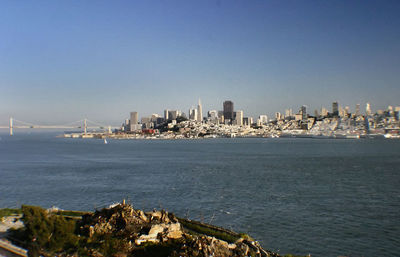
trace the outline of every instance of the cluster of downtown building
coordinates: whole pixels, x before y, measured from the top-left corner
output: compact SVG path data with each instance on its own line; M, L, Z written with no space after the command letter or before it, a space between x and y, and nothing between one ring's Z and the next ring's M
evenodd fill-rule
M242 110L234 111L234 103L229 100L223 102L222 111L212 110L207 112L207 117L204 117L200 99L198 105L189 109L188 115L178 110L164 110L164 115L153 114L147 117L142 117L139 122L138 112L130 112L130 119L126 119L121 128L114 133L119 137L152 138L187 138L210 137L280 137L285 136L340 137L357 138L371 136L399 137L399 119L400 107L388 106L387 110L379 110L373 114L370 104L366 104L365 112L361 113L360 104L356 105L355 112L351 114L349 106L342 108L338 102L333 102L331 111L323 107L319 110L315 110L313 114L307 114L307 106L301 106L296 114L291 109L287 109L284 114L277 112L271 120L267 115L261 115L255 120L251 117L245 117Z

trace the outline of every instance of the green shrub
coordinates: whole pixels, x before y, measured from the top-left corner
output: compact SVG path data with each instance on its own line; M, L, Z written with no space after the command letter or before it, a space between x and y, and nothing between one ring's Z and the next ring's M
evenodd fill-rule
M17 215L22 213L21 209L15 209L7 208L3 208L5 209L0 209L0 218L13 215Z
M33 246L33 245L50 252L57 252L70 249L74 249L78 244L78 237L74 234L76 223L74 220L68 220L61 216L49 214L43 209L39 207L23 205L21 209L23 214L22 219L25 225L25 229L26 241L29 245Z

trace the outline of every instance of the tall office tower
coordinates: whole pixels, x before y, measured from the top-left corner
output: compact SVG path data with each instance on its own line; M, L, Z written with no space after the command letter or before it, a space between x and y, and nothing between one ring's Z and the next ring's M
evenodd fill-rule
M138 124L138 112L130 112L130 124Z
M371 115L372 111L371 113L371 108L370 103L367 103L366 106L366 114L367 116Z
M261 115L260 114L259 119L262 125L263 124L267 124L268 123L268 119L267 115Z
M350 111L350 107L348 106L346 106L344 110L345 110L345 114L346 116L349 115Z
M307 119L307 115L306 106L303 105L300 110L300 115L301 113L302 119L303 121Z
M314 115L315 117L319 117L319 113L317 109L314 110Z
M356 116L360 116L360 104L356 104L356 108L355 113Z
M282 116L280 112L276 112L275 115L276 120L281 120L281 116Z
M232 101L231 101L228 100L223 103L223 112L224 118L225 120L230 119L232 121L234 118L234 105Z
M198 122L202 122L203 118L202 109L202 105L200 100L200 98L198 102L197 115L197 120Z
M343 109L340 105L339 107L339 117L345 117L346 113L345 115L345 109Z
M164 111L164 118L165 120L169 120L169 110L167 109L165 110Z
M339 109L338 102L333 102L332 105L332 114L334 117L338 117L339 115Z
M236 125L243 126L243 111L239 110L236 112L235 123Z
M151 117L151 122L156 122L159 117L159 115L157 114L152 114Z
M208 118L210 118L212 120L218 119L219 115L218 117L218 111L214 110L210 110L209 112L208 110Z
M189 119L192 120L198 120L198 109L195 109L193 106L189 111Z
M322 107L321 112L321 116L326 117L328 114L328 110L324 107Z
M138 130L138 113L136 112L131 112L130 115L129 131L134 131Z
M248 117L249 126L250 125L254 123L253 117Z
M168 113L168 118L171 120L176 120L177 118L178 117L182 115L182 112L178 110L170 110Z
M249 118L248 117L244 117L243 120L244 127L245 126L249 126L250 125L249 122Z

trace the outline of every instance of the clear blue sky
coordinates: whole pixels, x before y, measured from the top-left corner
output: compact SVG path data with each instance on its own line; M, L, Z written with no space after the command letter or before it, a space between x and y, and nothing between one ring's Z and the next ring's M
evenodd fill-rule
M400 1L354 1L350 0L314 1L220 0L206 1L176 0L150 1L66 1L20 1L8 0L0 2L0 124L7 124L9 115L23 121L55 123L74 121L86 117L95 121L119 123L128 117L130 111L138 111L140 116L163 112L164 108L179 109L185 112L201 98L204 112L211 109L222 109L222 102L228 98L235 103L235 109L244 110L245 116L271 115L291 107L295 112L303 103L312 111L323 106L330 108L333 100L344 106L349 105L353 111L355 104L370 102L374 110L391 105L400 105Z

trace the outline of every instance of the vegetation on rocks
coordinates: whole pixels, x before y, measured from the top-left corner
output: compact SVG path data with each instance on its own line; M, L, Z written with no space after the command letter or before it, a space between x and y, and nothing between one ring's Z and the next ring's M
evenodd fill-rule
M178 218L174 215L163 210L159 211L145 212L135 209L130 205L123 203L90 213L45 210L39 207L23 205L21 209L23 216L24 227L12 233L11 237L23 247L27 248L30 256L92 256L99 257L103 256L168 257L188 256L199 257L209 257L213 256L228 257L250 256L254 257L279 256L278 254L265 250L255 241L246 234L240 234L221 228L191 220ZM81 215L80 220L76 217Z
M17 209L3 208L5 209L0 209L0 218L8 216L17 215L21 214L22 213L21 209Z

